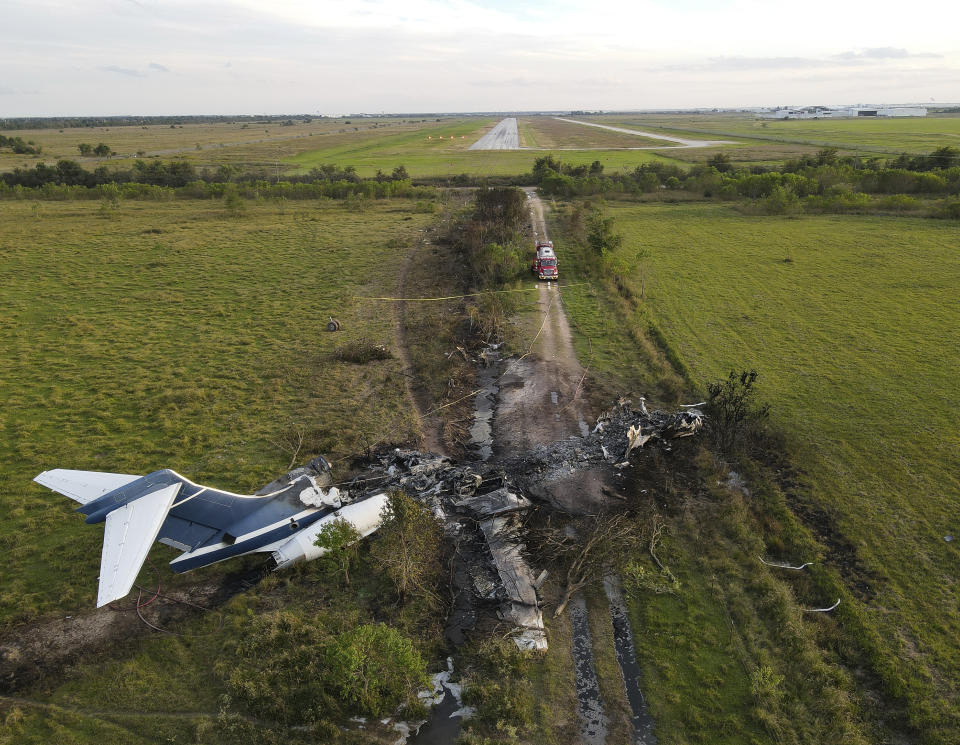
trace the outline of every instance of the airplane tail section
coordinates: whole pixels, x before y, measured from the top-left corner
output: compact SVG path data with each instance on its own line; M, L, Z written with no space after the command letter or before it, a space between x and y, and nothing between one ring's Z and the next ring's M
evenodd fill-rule
M179 482L158 489L124 504L106 515L97 604L97 608L128 595L140 570L181 487Z

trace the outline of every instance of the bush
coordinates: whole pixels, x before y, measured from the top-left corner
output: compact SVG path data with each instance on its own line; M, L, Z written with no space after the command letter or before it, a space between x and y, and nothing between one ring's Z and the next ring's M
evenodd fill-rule
M221 660L218 668L225 677L230 694L253 714L288 726L319 722L332 715L362 714L380 716L415 698L417 689L427 684L425 663L409 639L396 630L381 624L364 624L339 633L332 633L318 620L287 611L281 611L264 616L251 618L243 636L229 657Z
M399 704L416 700L417 689L427 685L428 681L423 660L409 639L396 630L383 624L365 624L338 635L325 647L323 656L326 667L326 685L339 701L346 701L351 710L379 717L396 709Z
M372 361L389 359L393 358L393 354L385 345L374 343L365 339L360 339L337 347L333 353L334 358L340 361L356 364L365 364Z
M896 194L880 199L877 203L879 209L900 212L920 209L922 205L920 201L914 198L904 194Z
M741 447L748 436L754 436L769 416L769 406L755 404L756 392L754 385L759 375L756 369L739 373L731 371L725 380L709 383L707 387L708 399L706 408L708 428L714 443L720 452L728 456L733 454Z
M960 219L960 200L955 200L953 201L946 201L933 211L932 216L943 219Z
M800 210L800 204L799 199L796 194L777 184L768 195L760 199L757 204L759 209L763 214L774 215L781 215L794 214Z

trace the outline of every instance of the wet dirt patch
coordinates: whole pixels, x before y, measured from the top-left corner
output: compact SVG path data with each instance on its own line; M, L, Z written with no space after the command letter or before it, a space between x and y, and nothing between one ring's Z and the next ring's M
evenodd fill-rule
M573 654L579 718L581 722L580 731L582 742L586 745L605 745L608 731L608 717L605 715L596 674L586 604L582 594L577 593L570 602L569 609L573 639Z

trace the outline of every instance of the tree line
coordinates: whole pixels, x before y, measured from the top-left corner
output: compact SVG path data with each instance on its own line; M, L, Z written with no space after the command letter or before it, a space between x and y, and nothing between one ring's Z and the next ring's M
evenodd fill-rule
M352 166L322 165L305 174L286 176L280 181L269 179L265 171L242 172L229 165L223 165L214 170L197 168L185 160L138 160L129 170L112 170L102 165L90 171L74 161L64 159L51 166L41 162L32 168L17 168L0 176L0 198L17 199L35 198L65 200L72 199L121 199L222 198L228 190L242 198L281 197L291 199L333 198L340 199L351 197L377 198L396 197L429 198L435 193L432 187L414 186L402 164L389 175L381 172L370 178L361 178Z
M960 151L946 145L925 156L904 155L889 160L840 157L835 149L827 148L814 155L787 161L780 167L754 166L737 169L723 152L714 156L705 164L687 168L660 162L642 164L631 171L606 174L601 163L574 166L549 155L539 158L534 164L533 177L544 193L564 197L622 193L633 194L680 192L725 200L751 200L751 207L768 212L811 211L864 211L871 209L907 211L920 209L923 205L911 195L930 197L960 195ZM937 206L938 216L960 216L959 208L951 202ZM869 194L888 198L872 199Z

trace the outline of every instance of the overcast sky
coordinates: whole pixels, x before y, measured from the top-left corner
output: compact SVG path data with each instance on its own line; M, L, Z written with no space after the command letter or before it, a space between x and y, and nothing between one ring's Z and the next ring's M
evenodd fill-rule
M261 0L0 0L0 116L241 113L313 113L683 108L854 103L960 102L960 3L949 0L886 1L828 0L782 3L775 0L607 0L600 2L477 0Z

